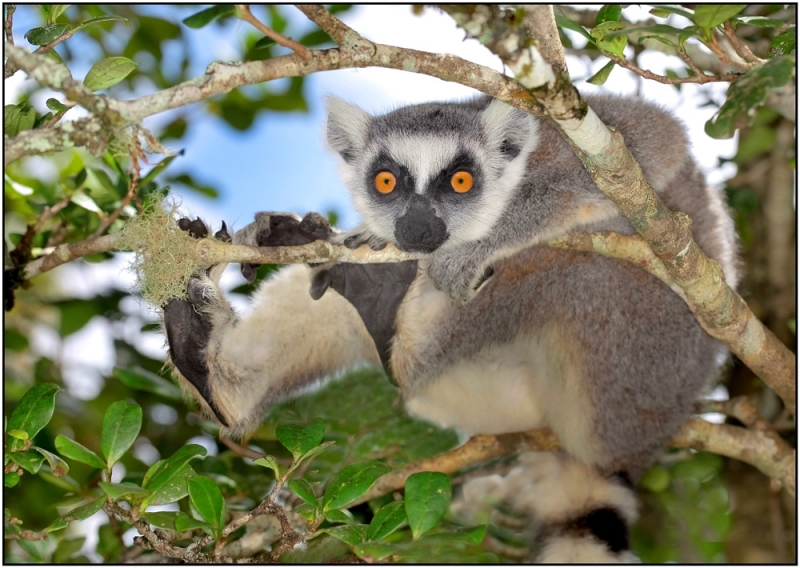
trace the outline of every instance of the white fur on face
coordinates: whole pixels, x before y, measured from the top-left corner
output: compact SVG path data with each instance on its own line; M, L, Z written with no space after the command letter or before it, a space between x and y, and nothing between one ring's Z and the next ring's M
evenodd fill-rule
M431 180L443 170L448 167L457 156L461 148L457 138L448 136L412 136L408 137L393 137L387 141L384 148L393 159L410 170L415 180L415 186L414 191L419 194L423 194Z

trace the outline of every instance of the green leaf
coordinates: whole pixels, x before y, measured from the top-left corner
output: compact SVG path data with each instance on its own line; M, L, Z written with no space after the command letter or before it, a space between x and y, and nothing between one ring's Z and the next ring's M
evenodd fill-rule
M202 28L218 18L234 15L236 11L235 5L227 4L215 5L194 14L184 19L183 23L189 27L196 29Z
M274 40L270 38L265 36L257 41L254 45L252 49L261 49L268 48L277 44Z
M37 474L40 478L60 488L72 493L81 494L82 490L80 484L68 475L62 477L58 477L47 471L42 470Z
M4 474L4 483L5 487L11 488L17 485L20 479L20 475L16 472L9 472Z
M363 530L359 530L358 527L350 525L341 525L322 529L322 532L326 533L351 546L355 546L364 542L364 537Z
M84 193L80 192L76 192L69 198L72 202L87 210L97 213L101 213L102 209L97 205L93 199Z
M596 18L595 25L599 25L608 21L619 21L622 10L622 5L603 5L598 12Z
M589 32L582 26L563 15L559 9L555 6L554 11L555 19L558 27L571 30L577 32L585 38L587 39L590 45L596 45L595 40Z
M203 521L195 519L182 512L179 512L175 520L175 529L179 532L185 532L194 530L200 528L212 528L209 524Z
M103 524L98 529L98 536L97 551L102 557L106 564L118 564L120 559L121 549L121 544L119 539L115 532L114 527L109 524Z
M796 48L796 41L797 31L795 26L793 26L776 36L770 44L769 51L771 57L779 57L783 55L789 54Z
M81 538L63 539L59 541L54 552L53 551L52 560L53 564L61 564L68 563L68 560L81 549L85 541L85 537L79 537Z
M654 466L648 470L639 482L641 486L655 493L660 493L666 490L670 484L670 474L668 470L662 466Z
M293 510L300 515L310 523L316 518L318 512L317 507L314 507L306 503L302 503Z
M428 543L435 542L441 544L453 543L460 542L466 544L475 546L480 545L485 537L487 530L486 524L474 527L464 527L451 531L434 533L425 536L420 540Z
M57 99L53 98L49 98L46 102L46 106L51 110L58 112L67 111L69 108Z
M142 423L142 409L138 404L118 401L109 406L104 416L101 431L101 446L109 470L132 445L138 436Z
M328 511L326 515L326 520L332 523L346 524L351 525L355 525L356 523L355 519L351 513L345 509L333 509Z
M285 447L291 451L295 459L312 449L321 443L324 432L324 425L320 422L316 422L308 425L294 424L282 424L277 427L276 434L278 441Z
M591 77L586 80L588 83L596 85L601 85L606 82L611 72L616 64L614 61L609 61L605 66L601 68L598 72Z
M146 501L145 506L140 508L143 510L148 506L153 505L161 505L176 502L188 495L188 490L187 481L196 475L195 472L188 463L179 469L171 480L154 492Z
M55 406L55 394L61 390L57 385L50 383L42 383L34 386L25 393L14 409L8 422L8 430L18 429L27 432L29 441L50 422ZM15 451L24 445L23 441L16 438L11 441L9 451Z
M67 24L54 24L46 26L34 28L28 31L24 36L26 40L33 45L39 46L48 44L54 41L67 31L71 27Z
M104 59L96 63L89 71L83 81L86 87L93 91L97 91L106 89L120 82L137 68L137 64L128 58L120 56L112 56Z
M14 452L7 454L11 461L17 464L25 470L32 474L37 474L44 460L43 456L37 452L29 450L25 451Z
M398 529L407 519L405 511L405 506L403 501L394 501L382 507L374 516L367 531L366 538L370 541L381 540Z
M415 540L432 528L441 520L447 510L452 494L450 481L447 475L439 472L422 472L411 475L406 481L404 502L406 515Z
M160 173L176 158L181 154L176 154L174 155L166 157L157 164L144 176L143 176L139 182L139 186L144 186L155 179L156 176Z
M691 20L694 13L692 10L680 7L674 6L658 5L660 6L655 7L650 10L651 14L657 17L667 17L671 14L679 15L687 18Z
M747 72L730 85L725 102L716 114L705 125L705 132L713 138L722 139L731 137L738 126L738 121L746 119L749 124L756 115L755 110L764 104L767 96L771 90L783 86L791 79L795 63L795 57L788 55L770 60Z
M315 495L312 485L307 481L303 479L293 479L288 482L289 488L304 501L309 504L316 507L318 506L318 501Z
M98 455L81 444L62 435L58 435L55 440L55 446L58 452L64 456L99 469L104 468L104 462Z
M70 5L50 4L49 7L49 21L54 22L63 14Z
M678 35L692 32L693 26L685 28L678 28L664 24L655 24L655 25L639 27L630 27L611 32L605 35L605 39L612 39L621 36L626 36L635 33L658 34Z
M36 120L36 112L30 104L26 103L21 103L17 105L6 105L4 108L4 134L8 136L16 136L19 132L33 128Z
M35 446L32 449L42 454L49 464L52 474L57 477L62 477L68 473L70 467L61 458L50 452L39 447Z
M254 460L254 464L272 469L275 473L276 479L280 477L280 470L279 465L274 457L270 456L264 456Z
M175 530L175 523L179 513L177 512L149 512L144 515L145 520L156 527L171 530Z
M68 513L54 520L49 527L45 529L45 532L52 532L66 527L69 522L76 520L83 520L89 518L100 510L107 501L107 497L104 495L94 499L86 504L73 509Z
M146 473L143 482L143 486L152 490L157 490L168 482L177 472L194 458L207 455L207 451L203 446L196 444L188 444L179 449L173 455L166 459L155 463Z
M100 487L107 496L116 501L126 497L133 501L138 502L150 495L150 491L130 482L113 483L99 482Z
M787 22L781 20L768 18L761 16L743 16L732 19L732 21L740 24L751 25L759 27L780 27Z
M727 4L715 4L713 5L698 5L695 9L692 19L697 25L706 30L710 30L728 20L743 10L747 5Z
M130 22L125 18L121 16L115 15L104 15L102 16L96 17L82 22L76 25L73 29L73 33L79 30L87 27L93 25L106 22L113 21L120 21L124 22L128 26L130 26Z
M624 35L611 38L606 37L609 33L624 29L624 26L620 22L608 21L597 26L591 30L591 34L595 39L596 44L601 50L612 53L624 59L624 49L627 44L627 39Z
M180 389L173 383L151 372L141 368L136 367L127 369L115 368L112 373L126 386L132 389L144 391L153 393L173 401L182 401L182 395Z
M222 493L216 483L207 477L197 476L188 480L188 490L191 501L197 511L211 526L216 538L219 538L221 532L225 526L226 516L226 505Z
M330 482L323 497L323 511L326 512L331 509L341 508L363 495L382 476L391 471L391 467L376 460L366 460L345 466Z
M366 560L369 562L379 562L387 558L393 554L398 550L398 545L378 542L370 542L355 546L354 546L353 550L358 557Z
M15 429L11 429L13 430L7 431L8 435L23 441L27 441L29 438L28 433L23 430Z

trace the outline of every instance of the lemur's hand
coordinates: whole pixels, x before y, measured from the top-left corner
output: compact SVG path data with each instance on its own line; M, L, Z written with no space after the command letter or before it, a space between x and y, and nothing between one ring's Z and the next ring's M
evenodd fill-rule
M237 232L233 238L233 243L251 246L285 246L302 245L318 240L330 240L335 233L326 218L319 214L311 212L301 218L297 215L292 213L261 212L256 214L255 221ZM251 283L255 278L257 269L259 265L243 263L240 268L244 277Z
M389 242L371 233L364 225L360 225L354 229L334 235L330 242L337 244L341 244L350 249L355 249L365 244L375 251L379 251L385 248Z
M475 248L460 247L455 250L443 252L435 252L430 258L428 274L437 289L446 293L454 300L462 304L466 304L473 299L493 275L493 269L488 264L488 260Z

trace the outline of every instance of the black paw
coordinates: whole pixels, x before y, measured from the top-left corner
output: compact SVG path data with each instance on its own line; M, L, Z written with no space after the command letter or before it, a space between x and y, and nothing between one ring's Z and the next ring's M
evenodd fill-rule
M209 382L209 371L206 361L206 351L212 327L209 315L196 309L195 299L197 292L195 282L200 282L199 278L192 278L189 285L190 300L171 299L164 308L164 321L169 347L170 359L181 374L197 391L223 426L229 425L214 403Z
M356 249L365 244L369 246L372 250L377 251L383 250L389 242L378 238L368 232L358 232L346 237L342 242L344 246L350 249Z
M294 214L284 213L271 213L265 212L256 214L255 221L237 233L236 239L237 243L253 246L294 246L306 244L318 240L329 240L334 232L326 218L319 214L311 212L300 218ZM241 271L244 277L251 283L255 278L258 264L241 264Z

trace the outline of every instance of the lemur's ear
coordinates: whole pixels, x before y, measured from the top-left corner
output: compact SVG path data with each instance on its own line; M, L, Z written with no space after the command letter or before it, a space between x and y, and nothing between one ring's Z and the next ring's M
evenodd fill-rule
M327 112L328 118L326 135L329 146L347 162L351 162L357 153L365 147L369 123L371 116L360 108L341 99L334 97L327 97Z
M525 149L527 153L533 150L538 140L538 125L535 118L522 110L517 109L494 98L483 112L481 119L482 125L489 147L499 149L508 160L514 159Z

